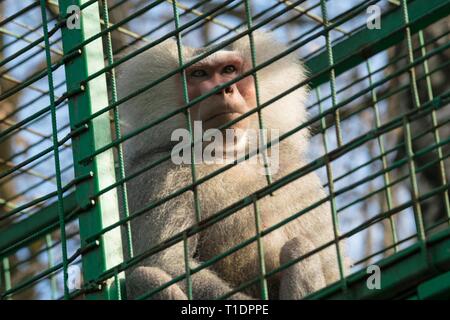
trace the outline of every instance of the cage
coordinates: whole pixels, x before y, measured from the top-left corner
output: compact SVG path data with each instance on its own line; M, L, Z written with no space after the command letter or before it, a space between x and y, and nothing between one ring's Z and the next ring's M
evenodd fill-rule
M291 266L302 262L326 248L336 250L335 264L340 271L338 280L307 295L305 299L434 299L450 297L450 211L448 177L450 75L450 1L446 0L296 0L158 1L92 0L25 1L1 0L0 5L0 129L0 259L0 296L5 299L127 299L127 271L148 258L177 244L189 251L189 239L247 207L255 213L255 234L221 253L192 267L185 257L183 273L136 298L146 299L177 283L185 283L187 298L194 298L192 276L250 245L257 247L257 276L237 285L218 299L224 299L251 286L257 286L262 299L269 299L271 287L266 283ZM196 188L221 173L221 169L206 178L196 176L196 164L188 165L193 181L161 199L145 202L140 210L130 210L128 184L149 170L171 160L169 154L151 163L133 168L125 167L123 144L175 114L165 114L124 134L120 106L172 76L182 78L180 91L187 91L186 68L241 38L251 42L258 29L268 31L287 47L280 54L262 63L254 63L246 73L255 80L256 91L268 88L258 88L258 73L285 56L295 51L307 71L306 80L292 84L293 89L309 87L309 94L305 106L309 115L308 119L280 137L280 141L300 130L309 128L311 137L308 160L281 178L274 180L267 174L265 185L202 220ZM334 238L320 247L272 269L265 267L263 239L291 221L310 213L319 205L328 206ZM195 224L138 254L133 253L131 221L188 190L193 191L198 219ZM122 96L117 94L116 70L142 53L157 47L168 39L175 39L180 53L185 46L204 48L193 61L185 61L181 53L177 65L157 82L140 84L142 88ZM319 176L326 194L311 205L270 226L261 226L258 218L262 200L311 172ZM265 103L258 103L252 112L260 116L260 125L264 124L263 109L290 92L286 92ZM188 116L195 103L185 99L179 113ZM257 153L262 153L274 143L268 139ZM351 259L349 267L339 245L345 242L345 255ZM253 58L259 54L250 43Z

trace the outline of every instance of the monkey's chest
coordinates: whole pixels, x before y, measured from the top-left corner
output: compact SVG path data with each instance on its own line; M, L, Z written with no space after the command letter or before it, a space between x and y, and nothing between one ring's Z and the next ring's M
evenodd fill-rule
M236 286L246 281L253 279L259 275L261 271L261 261L264 260L264 264L266 271L271 271L279 266L280 252L283 245L287 240L285 235L282 229L276 231L268 234L258 240L255 224L255 218L253 210L252 209L242 210L211 227L201 234L198 253L201 261L206 261L216 256L223 255L224 257L214 264L211 268L215 271L224 279L232 285ZM270 224L265 219L261 219L261 225ZM278 282L278 277L276 276L268 282Z

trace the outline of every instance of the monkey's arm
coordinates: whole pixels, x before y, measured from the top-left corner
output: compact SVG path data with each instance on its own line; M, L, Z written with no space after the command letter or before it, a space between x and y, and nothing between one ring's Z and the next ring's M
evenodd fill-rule
M184 259L171 257L174 263L164 263L163 260L155 261L155 266L142 266L134 270L128 278L131 286L132 296L137 297L168 282L178 275L185 273ZM216 274L207 268L191 275L192 291L193 299L208 300L218 298L226 294L232 290L230 286ZM187 299L187 284L186 279L173 285L157 294L153 298L165 300L174 299L180 300ZM241 293L236 293L229 299L250 299L250 297ZM189 261L190 268L196 268L200 263L191 258Z
M280 300L296 300L301 299L307 295L320 289L326 286L326 281L322 266L321 257L317 253L291 266L283 272L280 287ZM282 248L280 256L280 261L282 265L314 250L315 248L312 242L305 238L296 237L287 242Z
M138 217L132 221L133 246L136 255L141 253L163 242L195 224L195 216L193 206L193 196L191 192L185 192L177 197ZM185 273L185 259L183 241L143 260L138 266L127 275L127 288L129 298L136 298L156 288ZM167 195L187 184L190 177L190 171L169 164L161 167L159 172L149 172L129 183L128 187L131 212L136 212L144 205ZM231 286L210 269L206 268L196 273L191 275L193 294L193 299L213 299L221 296L232 290ZM161 299L187 299L186 280L182 280L157 294L152 298ZM197 249L197 234L188 239L188 249L189 255L188 260L190 269L196 268L201 263L192 257ZM249 299L245 294L234 294L233 299ZM146 190L146 194L142 194L142 190ZM149 200L148 194L152 195Z
M130 298L136 298L171 281L172 279L185 273L186 269L183 244L181 243L170 248L166 249L162 253L148 258L145 263L131 272L127 278L128 293ZM192 291L194 299L213 299L224 295L232 290L230 286L216 274L207 268L191 275ZM187 280L183 280L163 290L151 298L164 300L173 299L187 299ZM191 256L188 259L190 270L197 267L201 264ZM230 299L251 299L246 294L236 293Z

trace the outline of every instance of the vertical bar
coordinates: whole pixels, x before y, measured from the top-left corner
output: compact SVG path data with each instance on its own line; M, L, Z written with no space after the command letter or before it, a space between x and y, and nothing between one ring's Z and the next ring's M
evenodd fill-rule
M406 147L406 152L408 159L408 164L410 176L411 186L412 187L411 194L413 206L416 228L418 239L422 244L424 249L426 249L424 241L425 239L425 232L420 204L418 199L419 195L415 166L414 159L414 153L412 145L412 138L410 124L407 118L405 116L403 126L404 124L404 136Z
M58 132L54 91L51 57L46 11L46 0L41 0L40 2L43 28L45 45L46 63L48 83L51 114L52 132L52 138L55 169L55 175L57 187L58 209L61 242L63 273L63 277L64 299L68 299L69 292L68 283L68 265L67 246L65 224L63 194L61 176L61 172L59 155Z
M408 56L408 61L411 65L414 61L413 46L412 41L411 30L409 26L409 18L408 9L407 5L406 0L402 0L402 10L405 28ZM414 66L411 66L408 71L409 71L411 88L412 96L415 108L420 108L420 102L418 90L416 77L415 70Z
M439 145L437 149L437 153L439 161L439 165L440 177L443 185L447 184L446 172L442 148L440 145L440 135L438 127L438 122L437 117L436 110L433 109L431 115L433 128L434 138L436 145ZM434 98L430 72L429 71L428 60L426 59L423 64L426 80L428 99L431 102ZM448 219L448 223L450 224L450 206L449 193L446 189L443 194L444 198L445 211ZM421 48L421 52L422 56L426 56L427 52L424 39L424 34L422 30L419 33L419 40Z
M4 257L2 260L2 265L4 280L5 292L9 291L12 287L11 280L10 266L8 257ZM10 299L9 295L8 297L7 295L6 299Z
M195 185L197 180L196 176L195 157L195 153L192 144L193 140L192 125L190 111L189 107L185 112L186 117L187 127L189 131L189 135L191 147L191 169L192 181L194 185L193 187L196 222L199 223L201 219L201 213L200 202L199 202L197 185ZM174 17L175 27L177 31L176 38L178 53L179 65L180 67L184 66L184 60L182 40L179 30L179 25L180 25L177 0L172 1ZM183 96L184 101L187 105L189 103L189 99L187 87L186 73L184 68L180 73L181 79L182 80Z
M123 184L119 187L121 194L123 218L129 218L129 210L127 192L126 184L124 181ZM115 104L118 100L115 73L115 68L112 68L109 73L109 79L111 94L111 104ZM122 144L118 144L116 147L118 159L119 171L119 178L122 182L125 178L125 173L124 158ZM124 229L127 242L127 251L130 259L134 256L132 244L131 229L131 225L130 221L127 221ZM116 106L113 110L115 137L117 139L121 139L121 132L118 107ZM114 64L111 32L107 32L106 38L108 65ZM108 5L106 0L102 0L103 14L103 18L106 28L109 28L109 20Z
M326 163L326 169L328 182L328 186L330 195L330 202L332 218L333 225L334 239L336 249L341 282L342 289L345 290L347 289L347 284L344 272L344 263L339 244L338 240L339 234L339 220L337 214L337 208L334 189L334 181L333 174L330 162L327 156ZM323 142L325 154L328 154L328 145L326 137L326 122L324 117L321 117L321 125ZM322 114L323 110L321 100L320 88L318 86L315 90L318 102L319 110L319 114Z
M192 285L191 270L189 266L189 256L188 239L186 231L185 233L184 231L183 236L184 255L185 265L186 281L187 295L189 300L193 300L192 289Z
M390 176L388 170L387 157L385 153L384 141L382 136L377 136L377 140L380 152L382 155L381 162L382 160L382 167L385 172L383 175L385 187L385 192L387 207L389 211L393 208L392 197L392 191L390 185ZM375 126L377 129L380 127L381 123L380 115L378 105L378 99L375 88L373 86L372 73L369 59L366 62L366 66L368 73L368 77L369 85L371 89L373 108L375 116ZM394 253L398 251L398 244L397 246L398 239L397 235L395 222L391 214L389 217L389 222L391 230L392 240L394 247L393 246Z
M52 250L53 243L52 238L50 233L45 236L46 248L48 264L48 268L52 268L54 265L54 258ZM57 280L54 274L53 273L50 277L51 298L51 299L56 301L57 295L57 284L56 280Z
M333 67L330 70L330 84L332 103L332 107L335 107L337 103L336 82L335 68ZM334 115L335 121L335 125L337 144L338 147L342 146L343 141L342 136L340 125L340 114L338 109L336 109ZM326 47L328 58L328 63L330 67L334 65L334 58L330 35L330 31L326 31L325 37L326 43ZM325 0L321 0L321 6L322 16L324 28L328 28L329 24L327 13L327 5Z
M261 236L261 228L260 215L257 203L256 197L253 197L252 202L253 200L253 205L255 217L255 221L257 240L258 256L260 273L260 277L261 299L264 300L268 300L269 298L268 290L267 281L265 277L266 273L265 262L264 248L263 243Z
M114 275L114 283L116 289L117 287L117 300L122 300L122 288L117 270L115 270Z
M119 208L116 190L114 189L96 198L91 197L96 193L116 182L113 153L112 148L96 156L88 162L83 163L79 161L112 141L109 113L104 113L89 122L88 129L72 139L74 162L75 176L83 176L92 172L93 178L79 183L76 188L76 200L85 211L79 217L81 244L86 245L85 240L110 225L119 221ZM104 67L104 61L102 39L100 38L91 42L84 47L79 55L65 65L67 88L68 92L79 92L69 98L69 113L72 130L75 123L80 123L89 116L108 105L108 99L106 79L105 75L99 76L87 83L83 83L86 78ZM115 228L100 237L97 246L83 253L82 258L84 283L94 282L101 273L123 261L120 228ZM85 40L100 32L99 4L95 2L90 4L81 12L79 29L69 29L65 26L62 30L64 55L68 55L77 46ZM86 293L87 299L118 299L118 292L113 279L108 279L97 291ZM75 3L78 7L90 1L84 0L59 0L60 11L63 17L67 15L69 6Z
M258 113L259 133L259 138L261 142L259 146L263 147L262 153L267 182L269 185L272 183L272 179L268 165L267 154L266 141L264 133L264 124L262 115L262 111L258 108L257 115ZM256 59L256 55L253 34L251 31L248 35L249 39L251 55L252 63L252 68L255 68L257 66ZM245 0L245 12L246 16L247 28L250 29L253 25L250 4L248 0ZM256 72L253 72L252 74L254 81L256 101L256 107L259 108L260 106L260 97L259 92L258 77Z
M189 137L191 148L191 174L193 186L194 203L196 223L198 224L201 220L201 211L198 193L198 189L196 183L197 179L195 163L196 165L195 154L192 144L193 140L192 124L190 110L189 108L184 112L186 119L186 124L189 131ZM181 68L184 64L184 59L182 39L179 29L179 25L180 25L178 8L176 0L172 1L172 5L176 32L176 39L178 55L179 65ZM192 300L192 281L190 272L189 257L187 235L188 234L184 233L184 240L183 238L186 279L188 300ZM189 104L189 98L187 86L186 72L183 68L180 73L182 84L184 103Z
M425 238L425 233L420 202L418 201L419 193L415 167L414 158L414 153L412 145L412 138L410 124L409 120L405 116L404 121L404 135L408 160L408 164L411 181L411 194L418 238L422 243L422 247L425 253L426 247L423 241ZM411 32L409 26L409 20L408 9L406 0L402 0L402 9L406 36L408 56L408 61L411 65L414 61L413 48ZM415 108L420 108L420 100L418 91L417 82L414 66L409 67L410 82L413 101Z

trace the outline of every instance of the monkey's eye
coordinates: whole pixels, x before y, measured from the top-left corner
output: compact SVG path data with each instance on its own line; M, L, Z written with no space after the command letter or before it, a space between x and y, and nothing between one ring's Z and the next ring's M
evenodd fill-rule
M233 65L228 65L224 67L222 72L228 74L236 72L236 67Z
M203 77L207 76L207 72L204 70L202 69L198 69L193 71L189 74L193 77Z

